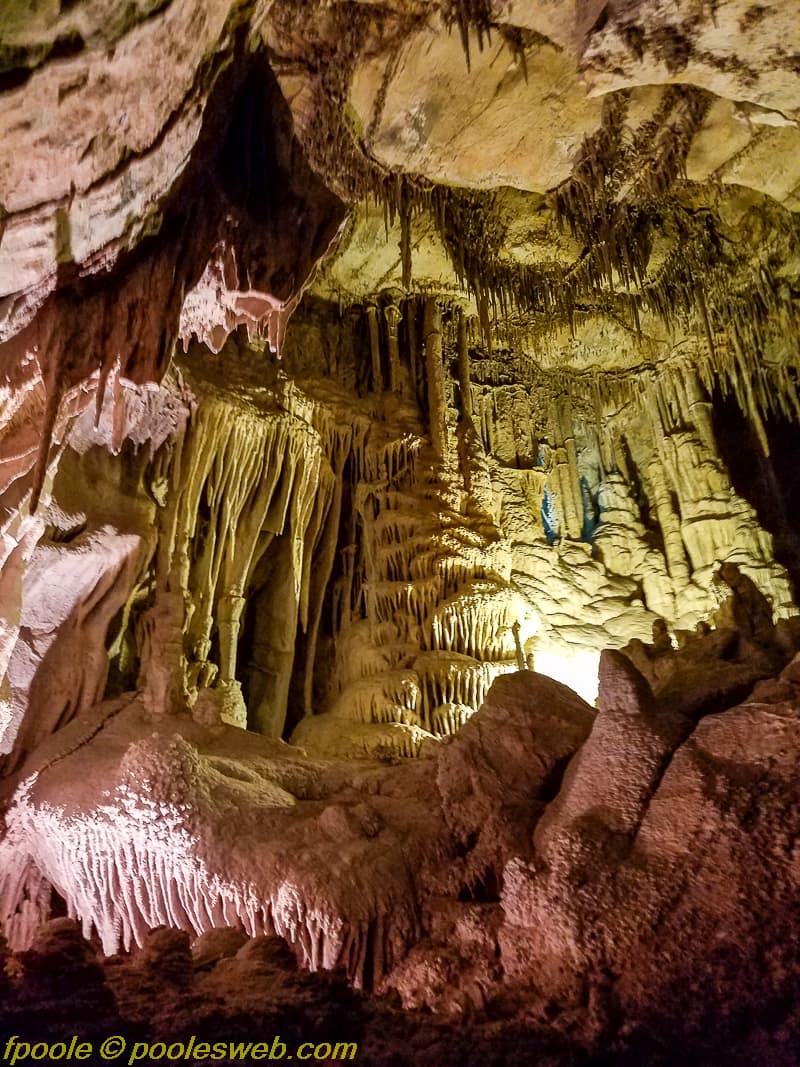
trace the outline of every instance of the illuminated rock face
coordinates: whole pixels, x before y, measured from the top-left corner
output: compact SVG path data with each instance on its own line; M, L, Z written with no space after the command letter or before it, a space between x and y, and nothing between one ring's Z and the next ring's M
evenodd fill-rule
M800 574L797 494L800 26L793 4L579 3L163 3L34 5L18 0L0 14L0 762L6 822L0 842L0 922L16 946L28 945L58 895L108 952L142 942L159 923L199 932L227 923L286 938L308 968L344 966L354 983L398 990L405 1004L448 1011L526 995L580 1014L583 1037L602 1040L618 1015L669 1026L663 1005L690 975L712 989L687 1028L737 994L736 959L780 999L797 888L793 789L796 625L793 583ZM661 938L684 947L686 924L707 962L692 971L684 948L667 958ZM776 904L775 934L763 949L769 898L745 872L758 869Z

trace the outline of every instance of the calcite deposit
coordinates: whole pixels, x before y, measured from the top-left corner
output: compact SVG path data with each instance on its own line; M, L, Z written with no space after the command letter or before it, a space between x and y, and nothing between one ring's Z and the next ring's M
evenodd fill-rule
M789 1063L798 1024L798 662L800 336L800 18L793 0L640 0L371 0L9 1L0 12L0 928L11 949L0 978L12 1024L51 990L48 967L78 966L108 1017L141 1026L139 997L164 974L200 1000L221 997L225 967L297 994L298 1018L321 989L349 1004L361 1027L428 1034L418 1062L439 1062L457 1016L477 1027L462 1056L518 1057L518 1038L564 1066L599 1054L658 1064L722 1053L726 1063ZM291 958L308 971L341 971L363 1000L333 979L279 977ZM402 1062L378 1039L374 1062Z

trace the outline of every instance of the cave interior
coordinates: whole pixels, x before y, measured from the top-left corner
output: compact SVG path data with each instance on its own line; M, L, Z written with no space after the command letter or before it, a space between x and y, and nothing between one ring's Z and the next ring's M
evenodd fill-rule
M377 1064L703 1064L796 1066L800 1037L800 17L795 0L235 0L8 0L0 12L0 1033L36 1034L162 1039L272 1032L317 1036L319 1049L356 1037L362 1061Z

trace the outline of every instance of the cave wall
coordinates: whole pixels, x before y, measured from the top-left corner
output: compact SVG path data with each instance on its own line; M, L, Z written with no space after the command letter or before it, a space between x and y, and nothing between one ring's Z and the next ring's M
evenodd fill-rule
M712 425L712 401L697 372L683 361L636 380L564 372L509 351L487 351L479 325L468 323L461 306L412 297L395 303L390 292L374 303L344 309L317 299L295 313L280 358L239 329L219 350L194 342L160 387L121 382L99 415L87 410L75 421L41 519L45 531L24 573L21 612L7 679L10 694L4 770L15 771L40 741L105 698L139 687L152 715L186 709L329 755L396 754L412 756L459 730L481 705L494 679L523 665L569 682L594 701L600 650L647 638L660 618L682 643L718 605L715 572L722 561L736 562L769 597L777 619L793 612L793 588L752 505L735 491ZM41 584L62 571L55 602ZM419 341L432 321L438 330L434 345ZM75 660L76 641L91 654Z
M100 598L92 677L69 685L64 709L36 713L57 724L104 690L101 643L112 651L111 688L145 684L157 709L212 689L231 721L246 722L236 661L249 583L282 537L291 542L283 647L297 615L296 651L274 647L276 708L252 714L272 734L297 725L306 744L398 746L408 752L465 721L496 674L527 658L592 690L598 649L646 636L656 615L682 633L713 607L711 576L723 558L738 561L785 615L793 595L769 538L721 460L708 404L719 389L734 396L766 457L769 418L796 419L797 108L791 12L781 2L757 11L731 0L713 18L686 5L645 4L635 18L625 5L458 5L396 2L372 5L173 3L116 10L13 4L3 16L1 104L8 149L0 176L3 375L2 719L11 749L38 663L59 654L36 629L66 630ZM178 405L186 425L157 443L154 476L139 458L141 521L110 528L138 540L120 576L106 575L92 499L65 508L91 514L79 551L99 575L46 623L33 618L37 572L51 529L64 538L58 482L74 464L70 434L92 406L109 424L106 449L128 462L131 385L162 382L177 340L221 354L231 332L243 327L255 345L283 351L289 379L316 379L310 394L281 383L246 413L238 362L202 385L203 369ZM287 341L286 324L310 281L312 289ZM319 384L321 374L337 383L333 400Z

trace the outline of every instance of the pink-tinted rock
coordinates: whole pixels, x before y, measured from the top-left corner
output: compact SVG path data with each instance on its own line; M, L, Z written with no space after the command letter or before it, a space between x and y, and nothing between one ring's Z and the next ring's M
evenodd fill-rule
M600 665L599 712L586 741L570 762L558 794L537 824L534 838L536 855L546 862L551 848L562 830L597 835L600 845L605 837L634 835L643 812L673 751L690 732L691 724L684 716L659 708L645 680L621 653L606 650L602 653Z
M594 710L563 684L528 670L500 677L495 681L480 712L472 718L438 757L437 781L447 822L454 834L470 848L469 864L476 878L483 876L483 868L497 863L502 856L524 847L537 815L559 781L565 763L586 738L594 721Z

